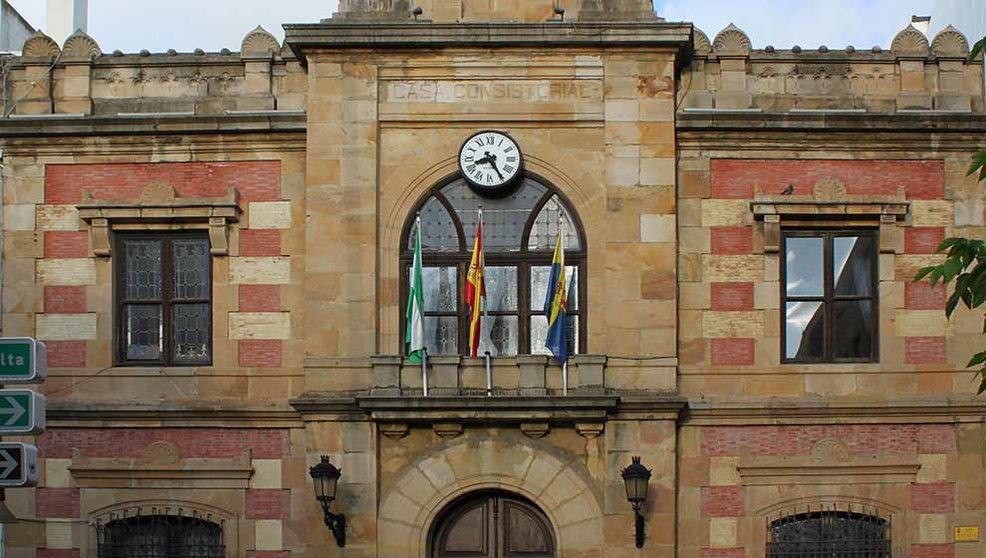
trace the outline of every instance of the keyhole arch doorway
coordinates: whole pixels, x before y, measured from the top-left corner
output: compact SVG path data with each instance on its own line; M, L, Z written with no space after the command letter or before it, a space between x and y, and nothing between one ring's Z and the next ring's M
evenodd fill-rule
M532 502L521 496L501 490L485 490L468 494L449 504L438 516L431 531L428 556L434 558L554 558L558 556L555 532L548 517Z

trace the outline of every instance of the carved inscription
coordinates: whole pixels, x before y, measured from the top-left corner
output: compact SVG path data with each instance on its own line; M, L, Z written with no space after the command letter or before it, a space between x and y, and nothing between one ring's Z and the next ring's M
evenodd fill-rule
M384 102L399 103L458 103L479 102L488 103L511 102L530 102L545 103L568 102L587 102L600 101L602 97L602 85L599 81L579 80L556 81L552 80L507 80L502 81L400 81L387 83Z

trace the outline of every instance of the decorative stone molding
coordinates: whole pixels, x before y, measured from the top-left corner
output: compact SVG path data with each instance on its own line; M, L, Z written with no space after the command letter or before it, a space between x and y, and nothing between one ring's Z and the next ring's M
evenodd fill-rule
M102 52L97 42L91 37L81 30L78 30L67 38L62 51L64 59L80 59L89 61L102 55Z
M406 437L409 431L409 426L405 423L383 423L379 425L379 432L391 440L398 440Z
M338 10L328 22L369 21L398 21L411 19L411 12L412 8L410 0L341 0Z
M708 55L712 50L712 46L708 36L701 30L697 28L693 28L693 47L695 52L700 55Z
M811 196L797 195L763 196L759 192L750 205L755 219L763 222L763 249L765 253L775 253L780 251L781 228L786 225L807 224L817 221L868 221L880 229L880 252L895 253L902 249L901 235L896 223L905 219L911 205L905 198L902 190L894 197L881 196L851 197L846 192L845 186L835 178L824 178L814 185Z
M749 55L752 47L751 42L747 34L731 22L727 27L720 31L716 36L713 42L712 48L715 53L721 55L740 55L744 56Z
M462 434L464 428L461 423L435 423L433 426L433 431L439 436L446 439L452 439L457 437Z
M737 469L743 485L752 486L785 486L799 484L867 484L914 483L921 464L916 460L904 457L852 456L844 442L834 439L824 439L816 443L810 455L802 456L761 457L741 456Z
M927 56L929 52L929 46L927 37L920 31L911 25L909 25L896 35L891 44L891 51L898 56Z
M177 487L218 489L222 488L247 489L253 472L250 449L246 449L240 456L231 459L211 458L183 458L175 445L165 442L154 442L146 448L143 456L139 458L87 458L80 450L75 450L69 470L77 486L93 488L170 488Z
M968 42L965 36L959 31L951 25L949 25L937 34L931 44L931 52L937 57L942 58L946 57L963 58L967 57L970 51Z
M173 187L165 183L156 182L146 185L137 203L94 200L89 192L83 192L83 203L78 206L80 218L89 224L93 249L96 256L110 256L112 251L109 235L111 230L137 230L160 229L174 230L189 229L208 229L212 255L228 256L228 224L238 222L241 213L238 192L231 188L224 197L216 198L179 198Z
M604 430L604 423L600 422L591 422L587 423L576 423L575 428L578 434L589 440L591 440L599 436Z
M281 50L281 46L275 37L261 26L258 25L256 28L246 35L241 44L241 56L246 57L249 55L255 56L259 55L266 58L270 58Z
M539 422L537 423L521 423L520 428L521 432L531 439L539 439L545 436L549 433L550 428L548 422Z
M617 395L597 396L570 395L566 397L481 396L473 397L358 397L355 403L375 421L430 424L454 422L460 425L466 423L500 423L515 424L523 422L571 423L576 422L604 422L611 412L616 412L619 399ZM323 408L336 400L316 393L292 401L292 405L301 412L321 413Z
M227 535L224 538L225 551L224 556L232 557L241 556L239 544L241 537L237 535L239 528L237 515L226 510L198 502L172 499L150 499L118 502L88 514L86 523L90 526L104 525L112 521L142 516L165 515L200 519L220 526ZM83 548L96 548L96 528L79 529L76 542ZM209 498L206 494L202 498Z
M50 37L43 33L39 30L29 37L25 42L22 48L22 55L25 59L46 60L50 61L58 57L61 51L57 43Z

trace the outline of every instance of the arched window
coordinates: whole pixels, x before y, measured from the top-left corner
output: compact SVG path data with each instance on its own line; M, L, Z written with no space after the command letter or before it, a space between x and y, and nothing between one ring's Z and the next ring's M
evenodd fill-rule
M454 355L467 353L467 308L461 300L476 232L479 206L483 208L488 320L483 319L479 354L489 350L495 357L522 354L549 354L544 344L547 333L547 319L543 310L553 252L560 223L563 228L567 275L569 283L568 324L571 355L583 348L585 295L582 279L585 275L586 249L579 221L563 198L549 186L531 177L525 177L517 188L507 196L496 199L481 198L460 178L447 183L426 199L419 208L421 218L425 324L425 345L430 355ZM402 309L406 307L408 284L414 245L413 215L405 228L402 258Z
M890 520L877 516L847 511L826 510L793 514L774 521L769 524L767 551L767 558L854 558L864 556L870 558L891 558Z
M223 526L221 521L217 523L203 517L168 514L134 515L112 514L108 522L97 524L97 558L224 558L226 553L223 536Z

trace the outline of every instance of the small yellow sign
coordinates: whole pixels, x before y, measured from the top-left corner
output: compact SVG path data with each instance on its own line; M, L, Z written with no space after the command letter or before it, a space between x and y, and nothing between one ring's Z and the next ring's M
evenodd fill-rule
M954 542L978 542L980 539L980 530L979 526L954 526Z

